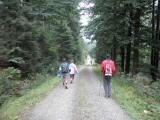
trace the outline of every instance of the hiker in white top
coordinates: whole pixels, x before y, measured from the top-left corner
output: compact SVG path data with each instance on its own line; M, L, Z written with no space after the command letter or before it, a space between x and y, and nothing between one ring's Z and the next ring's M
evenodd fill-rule
M71 62L69 66L70 72L70 83L73 83L74 77L77 72L78 74L78 70L76 66L77 65L75 65L73 60L71 60Z

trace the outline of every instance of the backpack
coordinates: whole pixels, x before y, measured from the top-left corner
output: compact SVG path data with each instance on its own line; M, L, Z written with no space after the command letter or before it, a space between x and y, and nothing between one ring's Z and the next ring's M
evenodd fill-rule
M112 65L110 61L106 62L106 63L105 76L112 76Z
M63 63L61 66L61 72L64 73L68 73L69 71L68 64L67 63Z

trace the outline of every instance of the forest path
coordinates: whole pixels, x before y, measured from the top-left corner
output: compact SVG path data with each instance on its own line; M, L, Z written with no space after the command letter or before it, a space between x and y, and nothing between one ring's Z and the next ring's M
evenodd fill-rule
M117 103L111 98L108 99L103 96L103 87L101 83L99 82L97 77L90 66L85 66L81 71L76 78L74 82L74 84L70 84L68 89L64 89L62 84L61 84L56 88L42 101L34 106L33 109L26 113L25 114L23 118L25 118L22 120L129 120L129 118L126 113L123 112L123 111Z

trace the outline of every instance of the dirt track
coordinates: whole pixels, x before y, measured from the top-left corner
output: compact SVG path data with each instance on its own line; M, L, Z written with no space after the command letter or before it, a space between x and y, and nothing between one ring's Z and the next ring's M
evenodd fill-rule
M25 113L24 118L23 120L129 120L129 118L126 113L123 112L123 111L117 103L112 99L106 99L103 95L103 88L99 81L98 80L91 67L87 66L78 74L74 83L75 84L70 84L68 89L67 90L63 88L62 84L61 84L55 89L41 102L36 104L33 109L29 112Z

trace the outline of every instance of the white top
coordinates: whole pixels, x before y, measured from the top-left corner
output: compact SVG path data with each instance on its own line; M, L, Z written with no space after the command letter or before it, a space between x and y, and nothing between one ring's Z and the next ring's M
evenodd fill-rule
M73 63L72 63L69 65L70 73L71 74L79 73L78 72L76 65Z

